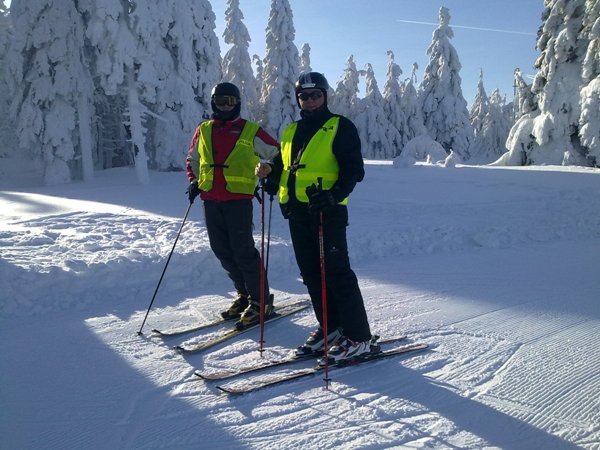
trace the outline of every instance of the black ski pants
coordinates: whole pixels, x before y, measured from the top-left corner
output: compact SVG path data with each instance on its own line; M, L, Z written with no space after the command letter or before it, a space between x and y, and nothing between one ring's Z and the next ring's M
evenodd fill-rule
M328 331L338 327L343 328L343 334L352 340L363 341L370 339L371 335L369 324L357 278L350 265L346 234L348 219L347 208L341 204L325 211L324 230L324 245L328 327ZM303 211L296 211L289 216L289 227L296 259L304 283L307 287L317 319L323 326L322 294L319 243L319 216L308 212L308 207Z
M234 200L225 202L209 201L204 201L205 221L211 248L229 277L233 282L235 288L238 293L249 297L251 301L260 302L260 254L256 248L253 236L253 223L252 200ZM269 286L265 274L265 301L268 301Z

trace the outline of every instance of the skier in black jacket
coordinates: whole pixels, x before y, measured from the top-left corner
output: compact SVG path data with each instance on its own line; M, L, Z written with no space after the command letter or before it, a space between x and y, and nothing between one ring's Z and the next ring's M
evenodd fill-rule
M364 177L364 168L359 136L355 125L347 118L330 112L327 106L328 82L322 74L316 72L302 73L296 84L297 103L301 110L301 119L285 128L281 142L281 154L274 161L275 171L281 172L279 194L282 215L289 220L289 227L296 258L304 283L307 287L320 326L296 352L302 354L322 351L324 346L321 273L320 268L319 235L320 211L324 218L324 250L325 256L329 357L335 361L356 357L371 350L371 333L358 281L349 261L346 230L348 224L347 197Z

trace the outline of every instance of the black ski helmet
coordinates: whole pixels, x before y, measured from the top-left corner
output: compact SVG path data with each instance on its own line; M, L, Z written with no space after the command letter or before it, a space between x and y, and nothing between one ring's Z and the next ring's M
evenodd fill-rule
M240 115L241 105L241 97L239 89L235 84L228 82L221 82L214 86L211 92L211 106L213 113L213 118L226 121L236 119ZM216 106L213 99L214 95L228 95L236 97L238 101L234 108L231 111L227 112L219 110Z
M319 89L323 92L325 100L325 105L327 105L327 94L329 87L327 80L324 75L318 72L304 72L300 74L300 75L295 85L296 100L299 107L300 105L297 95L304 89Z
M217 95L230 95L235 97L239 100L241 99L240 92L237 86L232 83L228 82L221 82L214 86L211 93L211 97Z

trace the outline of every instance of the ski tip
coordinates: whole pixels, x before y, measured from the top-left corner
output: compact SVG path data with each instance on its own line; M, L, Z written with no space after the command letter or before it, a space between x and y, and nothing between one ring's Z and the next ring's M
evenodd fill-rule
M232 396L233 395L237 395L241 393L237 391L223 386L217 385L216 387L221 393Z

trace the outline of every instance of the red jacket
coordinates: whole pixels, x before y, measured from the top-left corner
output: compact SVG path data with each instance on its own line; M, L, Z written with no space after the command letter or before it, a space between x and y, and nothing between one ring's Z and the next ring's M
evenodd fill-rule
M245 119L239 118L232 121L213 120L212 133L213 156L215 165L224 164L227 158L233 149L245 124ZM201 200L226 201L245 199L252 199L252 195L233 193L226 191L226 183L222 168L215 167L213 186L210 191L201 191ZM255 151L261 158L272 160L279 150L279 143L260 127L255 137ZM198 159L198 141L201 127L197 127L189 148L186 163L187 175L190 182L198 179L199 168L197 163Z

